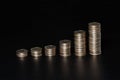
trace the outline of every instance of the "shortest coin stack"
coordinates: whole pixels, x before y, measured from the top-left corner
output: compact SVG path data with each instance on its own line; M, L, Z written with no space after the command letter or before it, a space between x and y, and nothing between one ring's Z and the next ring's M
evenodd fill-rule
M37 57L42 56L42 48L38 47L35 47L31 48L31 54L33 57Z
M49 45L45 46L45 55L48 56L55 56L56 54L56 46L52 45Z
M59 44L60 44L60 56L70 56L71 54L71 41L69 40L61 40Z
M24 49L20 49L16 51L16 53L17 57L22 58L27 57L28 53L28 50Z

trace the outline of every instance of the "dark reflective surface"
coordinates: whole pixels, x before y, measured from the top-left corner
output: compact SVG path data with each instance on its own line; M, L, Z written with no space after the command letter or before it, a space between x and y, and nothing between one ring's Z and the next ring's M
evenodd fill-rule
M70 56L72 57L62 57L58 56L54 57L48 57L42 56L44 57L34 58L30 57L26 58L23 60L16 58L15 61L12 60L5 64L10 68L6 71L8 72L6 74L5 71L2 73L5 73L7 77L2 78L1 80L5 80L9 79L16 80L69 80L88 80L115 80L113 79L118 78L116 74L118 72L114 73L113 72L115 71L110 69L112 68L116 68L113 66L110 65L112 64L108 64L107 60L109 61L108 59L104 59L106 58L102 55L98 56L94 56L80 57ZM11 66L10 64L11 62ZM112 67L109 67L110 66Z
M89 62L89 66L90 64L89 69L90 75L89 75L91 79L99 80L103 80L104 79L103 74L104 76L103 65L101 56L91 56Z

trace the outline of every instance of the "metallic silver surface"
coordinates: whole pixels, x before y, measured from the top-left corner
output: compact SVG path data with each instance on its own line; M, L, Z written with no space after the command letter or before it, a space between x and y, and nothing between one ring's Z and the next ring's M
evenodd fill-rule
M20 49L16 51L16 53L17 57L22 58L29 56L28 55L28 50L24 49Z
M84 30L76 30L78 31L74 31L74 41L75 51L75 55L78 56L85 56L86 54L86 34Z
M91 55L100 55L101 53L101 24L97 22L92 22L88 24L89 26L89 51Z
M71 41L69 40L62 40L59 42L60 46L60 56L70 56L71 54Z
M45 55L48 56L55 56L56 54L56 46L52 45L49 45L45 46Z
M37 57L42 56L42 48L38 47L35 47L31 48L31 54L33 57Z

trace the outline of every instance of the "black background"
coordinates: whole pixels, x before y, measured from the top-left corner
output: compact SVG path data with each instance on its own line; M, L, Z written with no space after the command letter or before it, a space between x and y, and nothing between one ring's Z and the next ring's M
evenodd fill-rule
M0 80L55 80L89 80L119 80L119 43L118 43L120 39L119 36L120 31L119 30L119 12L118 14L119 8L117 2L107 1L93 1L95 2L89 1L85 2L77 1L66 1L62 2L50 1L46 1L44 0L35 5L31 4L32 8L28 6L21 8L22 5L14 6L13 7L10 11L7 11L5 18L1 21L5 21L5 23L1 23L1 35L2 33L1 40L1 60L0 71L1 75L0 76ZM89 55L88 48L87 51L87 56L80 58L74 56L73 35L73 31L83 29L81 30L85 30L88 34L88 23L91 22L95 22L93 21L100 22L102 26L102 55L95 57ZM20 61L16 56L16 50L23 48L28 49L29 51L30 48L38 46L43 47L49 44L53 44L57 46L57 56L52 58L49 58L44 56L37 60L35 60L29 55L24 61ZM61 39L68 39L72 40L72 56L71 56L67 58L63 58L59 56L59 40L63 40ZM32 15L28 15L32 13L34 13Z

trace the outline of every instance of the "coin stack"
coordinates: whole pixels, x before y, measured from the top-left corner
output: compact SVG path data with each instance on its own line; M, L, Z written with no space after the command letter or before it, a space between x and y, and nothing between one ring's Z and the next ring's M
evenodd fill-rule
M24 49L20 49L16 51L16 53L17 57L22 58L27 57L28 53L28 50Z
M55 56L56 54L56 46L52 45L49 45L45 46L45 55L48 56Z
M60 44L60 56L70 56L71 54L71 41L69 40L61 40L59 44Z
M101 53L101 24L97 22L92 22L88 24L89 28L89 51L91 55L100 55Z
M78 56L85 56L86 54L86 35L85 37L86 34L84 30L76 30L78 31L74 31L74 37L75 51L75 55Z
M38 47L35 47L31 48L31 54L33 57L37 57L42 56L42 48Z

